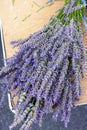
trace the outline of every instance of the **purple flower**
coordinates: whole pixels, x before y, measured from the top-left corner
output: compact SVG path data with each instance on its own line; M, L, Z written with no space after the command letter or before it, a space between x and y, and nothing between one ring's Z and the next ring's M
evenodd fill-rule
M16 47L17 45L18 47L18 52L14 55L11 58L7 59L7 66L3 67L0 72L0 79L1 83L5 85L5 90L9 90L10 91L16 89L14 94L12 96L12 100L15 96L19 95L18 101L15 107L16 112L17 112L14 118L14 121L10 128L12 129L14 127L21 122L23 122L22 127L19 129L24 130L28 130L34 122L35 123L39 122L40 126L42 122L42 118L44 114L53 113L53 119L56 120L59 114L61 117L61 121L64 121L65 126L65 128L70 120L71 110L75 101L78 100L80 95L81 95L80 80L80 76L83 76L83 65L86 61L85 48L83 42L81 26L80 21L77 21L77 14L73 15L69 18L69 14L77 10L82 8L83 4L82 6L77 4L75 0L74 0L72 1L67 2L62 11L57 17L53 17L49 22L49 24L44 26L42 29L37 32L36 32L23 40L19 40L11 43ZM2 104L3 99L2 97L1 102ZM64 19L63 19L62 15L64 15Z

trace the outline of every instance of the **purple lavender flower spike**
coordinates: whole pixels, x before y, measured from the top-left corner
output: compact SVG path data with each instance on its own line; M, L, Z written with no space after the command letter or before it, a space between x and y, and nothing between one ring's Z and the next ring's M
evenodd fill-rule
M61 121L63 121L66 128L70 120L71 111L74 103L78 100L81 94L80 78L84 76L84 69L83 64L85 64L87 60L83 38L81 25L82 17L82 13L84 13L84 6L81 0L72 0L68 1L66 0L64 7L57 12L57 15L51 18L48 24L38 31L24 39L22 39L15 41L10 42L14 47L18 47L18 52L11 57L6 60L7 66L3 67L0 71L0 79L2 86L3 95L0 101L1 106L7 92L12 92L15 88L15 91L11 98L18 96L17 104L13 106L16 112L13 123L11 124L10 129L13 129L19 123L23 122L20 130L27 130L31 129L33 123L38 123L41 127L44 114L52 113L52 119L57 120L59 114L61 117ZM4 92L3 87L6 87ZM52 2L53 0L48 1Z

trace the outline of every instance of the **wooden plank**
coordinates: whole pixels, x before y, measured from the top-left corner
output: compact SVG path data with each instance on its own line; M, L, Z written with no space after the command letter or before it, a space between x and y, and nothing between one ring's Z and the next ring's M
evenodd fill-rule
M32 0L15 0L14 5L12 4L12 0L7 0L9 1L4 0L2 1L0 1L0 15L3 27L5 43L7 57L11 57L17 50L18 49L13 49L10 44L10 41L13 40L21 39L26 38L30 34L37 31L43 27L46 23L48 23L49 18L53 15L56 10L60 8L64 5L64 0L60 1L62 0L55 1L55 3L49 6L46 5L47 0L36 0L38 1ZM78 104L87 103L87 72L85 72L85 78L83 79L81 79L82 95L79 102L76 103ZM84 38L85 44L87 47L87 39L85 35ZM14 101L16 104L17 98Z

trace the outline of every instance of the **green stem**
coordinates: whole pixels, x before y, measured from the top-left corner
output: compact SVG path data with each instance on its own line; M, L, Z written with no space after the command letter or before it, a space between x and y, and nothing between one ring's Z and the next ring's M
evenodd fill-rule
M83 7L77 10L73 11L68 14L65 14L64 10L67 5L71 3L72 0L66 0L64 5L59 11L53 18L49 23L49 25L51 25L55 24L55 20L53 19L57 18L58 20L59 21L63 23L65 26L66 22L68 25L70 21L72 19L77 19L77 21L82 22L82 14L85 13L85 7ZM74 6L74 7L80 5L82 5L83 4L81 0L77 0ZM65 18L69 19L67 22L65 19Z

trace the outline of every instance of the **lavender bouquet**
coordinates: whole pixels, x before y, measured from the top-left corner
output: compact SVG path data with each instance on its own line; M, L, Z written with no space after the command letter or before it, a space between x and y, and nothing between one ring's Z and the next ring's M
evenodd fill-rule
M19 123L23 122L20 130L29 130L33 123L38 123L41 128L42 124L43 115L50 113L52 113L52 119L57 121L58 115L60 115L61 119L64 123L66 128L70 120L71 110L74 105L75 101L79 100L79 96L81 95L80 78L84 78L84 66L83 66L86 62L86 51L83 40L83 36L82 32L81 23L85 23L83 24L86 25L84 20L85 16L85 12L86 2L81 0L65 0L65 6L59 10L50 20L48 24L44 26L41 30L32 34L27 38L23 40L13 41L11 42L14 47L18 47L18 52L10 58L6 60L7 66L3 67L0 72L0 80L2 84L3 91L3 95L0 102L2 102L5 95L6 91L11 92L12 90L16 90L12 96L12 100L16 96L18 96L18 100L16 105L14 107L16 113L14 117L14 121L10 127L10 129L14 128Z

